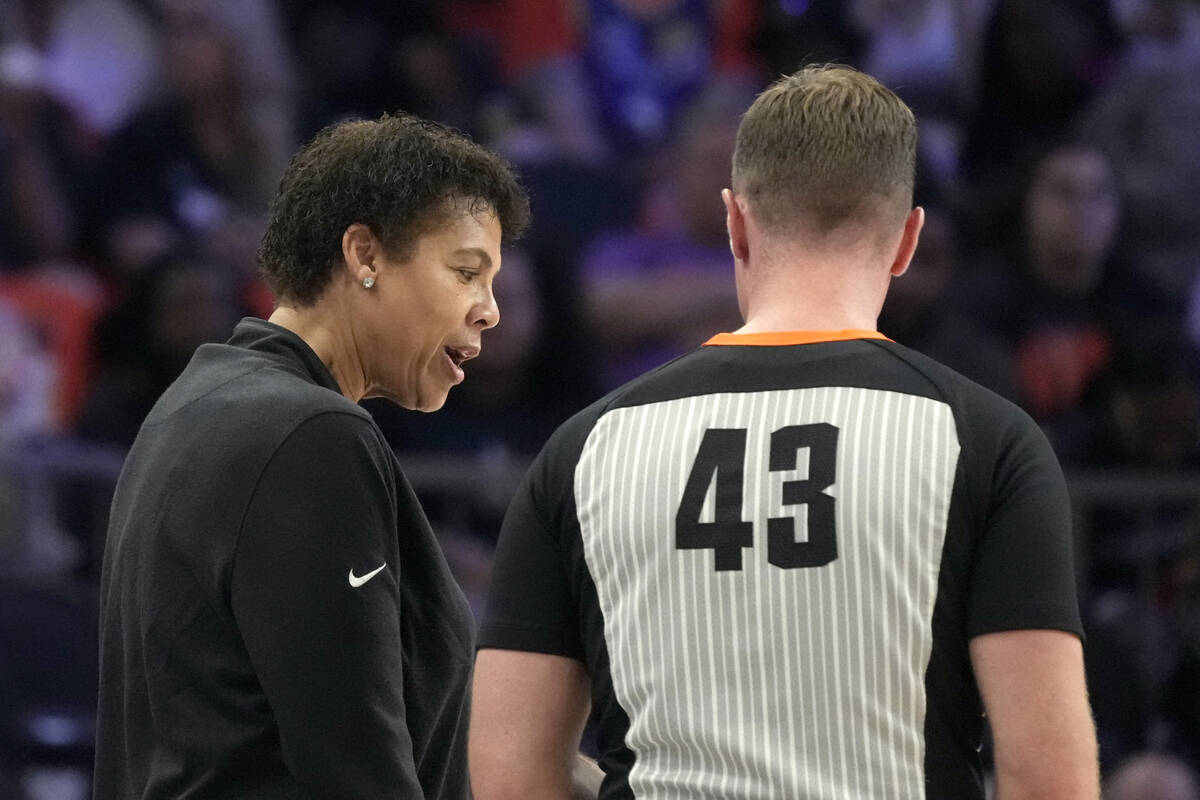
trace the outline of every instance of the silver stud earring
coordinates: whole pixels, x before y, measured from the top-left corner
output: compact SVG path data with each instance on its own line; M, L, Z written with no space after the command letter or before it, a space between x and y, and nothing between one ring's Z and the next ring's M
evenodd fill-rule
M362 284L365 289L370 289L374 286L375 282L375 278L370 276L363 278Z

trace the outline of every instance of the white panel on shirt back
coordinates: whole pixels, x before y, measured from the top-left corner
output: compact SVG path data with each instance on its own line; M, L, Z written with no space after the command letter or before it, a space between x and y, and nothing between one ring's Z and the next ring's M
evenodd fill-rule
M819 388L705 395L612 410L601 417L585 444L573 481L585 556L599 595L616 697L631 719L626 742L636 755L629 782L637 798L718 797L761 798L919 798L924 796L924 676L931 648L931 621L959 445L950 406L926 397L860 388ZM807 478L808 454L798 451L795 470L770 472L770 435L783 427L825 422L838 427L835 481L824 493L834 498L837 559L822 567L783 569L767 562L767 519L794 515L797 542L806 539L806 507L782 505L783 483ZM700 443L709 428L746 429L742 520L753 521L753 548L742 549L742 569L716 571L712 549L676 549L675 518ZM712 486L700 519L712 520Z

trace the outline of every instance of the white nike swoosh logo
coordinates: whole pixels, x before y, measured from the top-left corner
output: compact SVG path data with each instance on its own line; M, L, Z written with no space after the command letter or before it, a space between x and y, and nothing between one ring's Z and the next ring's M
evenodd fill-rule
M381 571L386 567L386 562L379 567L365 574L360 577L355 575L353 569L351 569L348 576L348 580L351 587L356 588L360 587Z

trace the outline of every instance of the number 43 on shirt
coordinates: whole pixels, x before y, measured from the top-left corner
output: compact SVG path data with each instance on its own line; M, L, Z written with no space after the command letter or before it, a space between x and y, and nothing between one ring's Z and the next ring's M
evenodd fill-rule
M677 549L713 549L717 572L743 569L743 548L753 548L753 522L742 520L747 428L715 428L706 430L692 466L675 518L675 543ZM794 516L770 517L767 523L767 561L783 569L821 567L838 558L833 497L823 492L835 482L838 427L827 423L786 426L771 433L768 469L773 472L796 470L799 449L809 449L808 478L783 482L782 505L805 507L807 516L807 541L796 541ZM701 522L703 504L715 480L715 521Z

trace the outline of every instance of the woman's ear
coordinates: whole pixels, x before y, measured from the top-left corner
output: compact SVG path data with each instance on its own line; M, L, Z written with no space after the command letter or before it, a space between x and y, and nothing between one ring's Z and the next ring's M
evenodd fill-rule
M380 248L380 243L368 226L361 223L352 223L344 232L342 242L342 255L348 277L358 284L369 278L372 283L377 276L376 258Z

